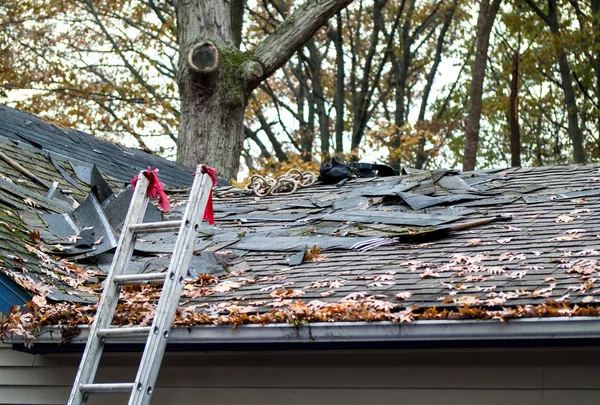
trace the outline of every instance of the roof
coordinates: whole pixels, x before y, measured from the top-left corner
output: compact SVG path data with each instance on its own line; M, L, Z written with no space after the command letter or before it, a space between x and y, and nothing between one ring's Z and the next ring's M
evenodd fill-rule
M462 173L453 170L421 171L395 177L351 180L341 187L317 184L291 194L260 198L230 186L215 189L216 226L203 224L176 321L177 325L309 324L323 322L344 325L350 321L367 331L364 321L423 322L475 319L496 322L517 318L541 318L565 316L597 316L600 291L598 285L600 224L596 214L600 206L600 165L564 165L550 167L520 168ZM90 192L90 186L78 180L71 165L58 165L79 184L73 187L42 151L0 141L0 149L49 182L58 180L60 190L70 189L79 209L64 195L48 199L46 190L0 160L0 180L13 188L0 190L0 276L34 301L8 318L0 333L14 333L31 338L42 325L75 325L90 322L114 246L109 242L118 236L121 207L127 203L127 189L119 195L118 182L105 174L100 177L118 194L109 196ZM139 236L131 271L165 271L174 242L174 234ZM114 322L126 324L151 322L156 287L126 288ZM164 220L180 218L188 198L186 189L170 189L169 194L174 207ZM85 244L77 236L95 216L104 216L111 226L94 228L95 235ZM473 226L472 221L491 218L504 220ZM472 226L461 230L450 229L462 223ZM69 217L76 228L65 228Z
M193 170L138 149L126 147L102 140L86 133L47 122L36 116L0 104L0 136L15 143L24 144L42 151L54 160L62 160L66 159L78 161L83 176L85 176L85 167L95 165L106 175L122 181L128 181L139 172L140 168L151 166L160 169L161 180L169 186L174 187L191 185L190 174Z

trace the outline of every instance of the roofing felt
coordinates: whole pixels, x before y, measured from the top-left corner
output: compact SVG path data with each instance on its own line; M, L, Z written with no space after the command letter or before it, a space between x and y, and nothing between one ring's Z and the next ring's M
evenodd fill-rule
M105 141L83 132L66 128L47 122L36 116L5 106L0 106L0 136L16 142L22 142L46 152L52 157L56 158L55 154L59 155L58 159L66 157L80 162L72 164L72 169L79 178L89 178L91 165L96 165L102 173L123 181L128 181L139 172L140 168L151 166L160 169L161 180L170 187L189 186L192 182L190 175L193 170L138 149L126 147Z
M600 235L600 165L565 165L462 173L454 171L422 171L403 176L352 180L341 187L317 184L288 195L257 197L232 187L215 188L215 227L202 224L176 324L369 320L408 321L412 319L465 318L505 318L527 316L598 315L597 304L600 300L598 239ZM56 235L44 217L63 214L74 218L74 209L45 197L46 190L23 177L19 172L0 162L1 178L21 188L0 190L0 260L0 272L37 300L37 317L47 323L88 322L102 287L103 274L109 267L113 252L88 245L84 255L77 246L80 235ZM129 271L165 271L176 234L140 235ZM158 292L153 286L125 289L115 322L148 324ZM26 149L19 151L13 143L0 143L0 150L19 158L20 163L49 181L58 180L61 188L74 188L40 151ZM169 192L173 208L163 219L170 220L180 217L188 197L186 188ZM112 225L120 222L110 204L122 195L109 197L102 209ZM89 199L87 186L82 183L73 195L82 207ZM503 220L458 230L461 225L492 218ZM117 238L119 225L113 225L110 230ZM104 176L115 191L117 183ZM72 168L61 166L75 178ZM4 329L19 330L14 324Z

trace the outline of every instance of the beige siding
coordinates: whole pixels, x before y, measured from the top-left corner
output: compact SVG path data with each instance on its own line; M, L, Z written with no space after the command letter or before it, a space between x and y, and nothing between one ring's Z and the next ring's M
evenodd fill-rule
M346 405L383 404L432 405L440 402L446 405L487 404L560 405L565 404L600 405L600 350L588 349L522 350L456 350L348 352L275 352L266 354L242 352L238 353L168 353L163 365L152 404L202 404L219 405L288 404L293 405L342 404ZM7 345L0 345L0 404L65 404L80 357L76 354L31 355L14 351ZM131 381L136 371L138 354L109 353L101 365L97 381ZM93 396L89 405L126 403L124 396L105 397Z

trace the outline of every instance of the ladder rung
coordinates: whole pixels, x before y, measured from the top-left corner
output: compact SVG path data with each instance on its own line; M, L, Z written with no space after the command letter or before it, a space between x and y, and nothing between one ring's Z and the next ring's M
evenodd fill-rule
M154 222L134 224L130 225L129 228L132 231L136 233L156 233L163 232L178 231L182 223L182 220L175 220L173 221L168 221Z
M150 327L114 327L110 328L104 329L99 329L97 332L98 336L105 338L130 337L133 336L145 335L149 334L152 328Z
M165 282L166 273L148 273L146 274L141 274L119 275L113 277L113 281L119 285L127 285L150 284L161 284Z
M122 392L124 393L132 391L135 385L134 383L96 383L94 384L80 384L79 388L81 392L90 393L117 393Z

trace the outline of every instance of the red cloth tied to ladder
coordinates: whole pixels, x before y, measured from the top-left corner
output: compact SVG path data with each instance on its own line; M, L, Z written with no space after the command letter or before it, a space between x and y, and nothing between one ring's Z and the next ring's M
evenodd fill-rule
M147 170L143 172L144 176L148 179L149 183L147 191L147 197L158 200L159 207L165 212L170 211L170 203L167 196L164 191L163 187L165 186L158 178L157 174L159 170L158 168L153 170L149 166ZM134 190L138 180L138 174L131 181L132 186Z
M210 225L212 225L215 223L214 218L214 214L212 196L212 187L211 189L204 214L203 220L207 220ZM212 168L202 165L201 168L201 172L209 175L213 183L213 187L217 185L216 170Z

